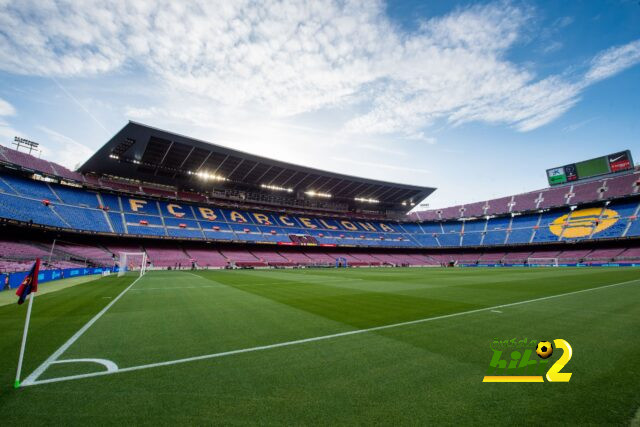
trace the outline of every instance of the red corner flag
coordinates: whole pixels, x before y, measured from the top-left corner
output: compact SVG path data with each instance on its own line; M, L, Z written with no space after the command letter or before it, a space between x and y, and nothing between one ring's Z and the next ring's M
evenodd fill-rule
M16 295L19 296L18 305L23 304L29 294L33 292L37 292L38 276L39 272L40 260L38 257L27 276L23 280L21 284L16 291Z

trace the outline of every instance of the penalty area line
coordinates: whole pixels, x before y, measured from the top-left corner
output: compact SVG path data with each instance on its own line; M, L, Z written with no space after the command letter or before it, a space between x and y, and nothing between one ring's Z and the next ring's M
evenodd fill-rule
M628 281L622 282L569 292L521 301L444 315L362 329L348 331L327 335L247 348L185 358L168 361L122 368L115 370L90 373L48 379L36 381L37 376L30 382L23 382L20 386L31 386L87 378L114 374L185 363L265 350L291 346L377 331L418 324L466 315L490 311L502 308L510 307L578 294L615 287L640 281L640 278ZM28 379L37 372L33 372Z

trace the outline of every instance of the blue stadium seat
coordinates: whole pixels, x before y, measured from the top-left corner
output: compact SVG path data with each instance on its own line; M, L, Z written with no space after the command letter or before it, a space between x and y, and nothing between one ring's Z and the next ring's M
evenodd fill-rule
M626 237L636 236L640 236L640 219L636 219L636 220L631 221L631 224L625 236Z
M443 231L443 233L448 234L452 233L452 232L456 233L460 233L462 230L462 223L461 221L457 221L455 222L445 222L441 224Z
M164 236L166 236L165 228L161 227L147 226L143 226L129 225L127 226L128 234L139 235Z
M147 221L148 225L157 225L162 226L162 220L159 216L145 215L131 214L125 213L125 219L128 225L141 225L140 222L143 221Z
M104 193L100 193L100 197L102 201L103 206L108 207L109 211L116 212L121 212L122 210L120 206L120 200L118 196L110 194Z
M507 232L504 230L496 230L494 231L488 231L485 236L483 241L483 245L503 245L507 236Z
M63 203L78 206L82 205L91 208L96 208L99 204L96 194L85 190L61 186L52 186L52 187Z
M441 246L452 247L456 246L460 246L460 234L458 233L449 233L447 234L441 234L437 236L438 241L439 241Z
M4 181L3 177L0 177L0 193L3 193L15 195L18 193L12 188Z
M210 229L203 229L204 234L207 239L218 240L225 240L223 241L235 240L235 234L228 229L224 230L217 231Z
M533 232L533 228L518 228L512 230L509 234L507 244L518 244L529 243Z
M32 221L36 224L56 227L69 228L58 216L53 213L52 208L43 205L41 201L15 196L12 196L0 193L0 217L27 222Z
M167 227L167 234L172 237L196 238L200 238L200 239L204 237L203 231L199 229L185 228L173 228Z
M464 227L464 231L465 233L470 232L481 232L485 230L485 226L487 222L484 220L476 220L474 221L466 221Z
M72 228L80 230L85 230L101 232L111 232L111 231L103 211L96 209L90 209L65 205L57 205L52 207Z
M463 236L462 245L463 246L478 246L480 245L482 240L483 234L482 232L465 232Z
M3 180L20 195L40 199L46 199L52 202L59 201L59 200L50 189L46 183L39 181L29 180L9 175L3 175Z
M125 229L123 224L122 215L121 213L115 212L109 212L108 214L110 222L111 222L114 232L120 234L125 234Z
M512 222L511 229L521 228L531 228L537 225L538 220L539 216L538 214L534 215L524 215L514 216Z

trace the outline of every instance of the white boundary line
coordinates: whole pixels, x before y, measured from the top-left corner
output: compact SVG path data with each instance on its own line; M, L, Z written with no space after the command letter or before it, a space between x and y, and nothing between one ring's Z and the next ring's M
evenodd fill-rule
M76 341L101 317L132 287L144 276L139 276L125 289L90 320L67 341L27 377L20 385L23 386L27 386L35 383L37 379L52 363L56 362L59 356L61 355Z
M209 288L220 288L221 286L222 285L218 285L212 286L205 285L201 286L183 286L161 287L145 287L133 289L130 291L137 291L158 290L172 290L179 289L177 290L188 289Z
M461 312L398 323L363 329L349 331L333 334L261 346L204 355L123 368L118 368L117 370L105 371L48 379L36 381L37 377L45 370L39 371L42 366L47 367L54 355L58 357L61 353L60 349L24 381L21 385L28 386L93 377L171 365L252 352L296 345L382 330L460 316L536 302L572 295L619 286L640 281L640 279L633 280L570 292L517 302L504 304ZM92 324L112 303L91 321ZM82 333L78 333L71 338L75 341ZM114 302L132 286L135 282L118 296ZM88 329L88 325L81 330L83 332Z

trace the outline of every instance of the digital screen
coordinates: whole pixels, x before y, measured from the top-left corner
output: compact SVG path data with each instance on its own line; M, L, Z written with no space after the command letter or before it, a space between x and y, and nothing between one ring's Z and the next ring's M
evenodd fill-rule
M551 186L558 185L589 178L633 169L633 162L630 151L625 151L616 153L580 162L559 167L552 168L547 170L548 181Z
M606 174L610 172L608 159L607 156L576 163L577 170L579 178L586 178L594 176Z

